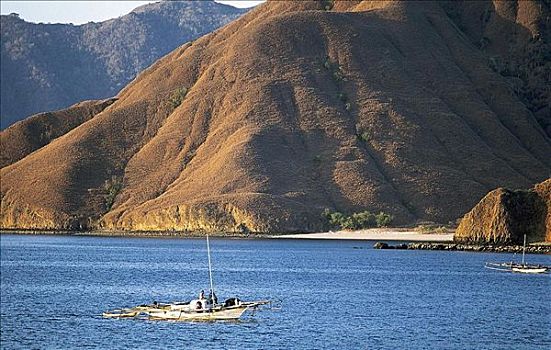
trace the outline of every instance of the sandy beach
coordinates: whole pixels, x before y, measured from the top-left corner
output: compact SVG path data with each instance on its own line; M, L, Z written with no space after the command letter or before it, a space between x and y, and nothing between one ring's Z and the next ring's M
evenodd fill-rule
M372 229L354 231L341 231L317 233L283 235L272 236L272 238L291 239L322 239L345 240L363 240L386 241L398 241L421 242L453 242L453 233L438 234L436 233L420 233L412 230L408 230L388 228L374 228Z

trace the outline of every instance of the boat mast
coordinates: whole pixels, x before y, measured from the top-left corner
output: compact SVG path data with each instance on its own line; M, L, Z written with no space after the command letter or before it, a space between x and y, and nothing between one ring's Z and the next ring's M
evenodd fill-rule
M212 269L211 261L210 250L209 238L208 234L206 235L207 245L208 260L209 276L211 293L214 301L214 290L213 286Z
M525 256L526 240L526 234L524 234L523 252L522 255L522 263L524 266L525 262Z

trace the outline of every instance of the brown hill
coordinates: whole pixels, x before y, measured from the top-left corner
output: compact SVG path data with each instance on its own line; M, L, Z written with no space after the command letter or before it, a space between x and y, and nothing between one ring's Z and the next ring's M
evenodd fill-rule
M549 137L551 137L551 74L551 40L550 3L546 1L449 1L442 4L449 16L480 51L486 55L491 68L505 78L511 88L526 106L530 109Z
M502 188L497 189L487 194L462 220L454 236L454 241L463 242L509 244L522 244L525 233L529 241L551 241L551 178L537 185L531 190L518 190L514 191Z
M3 131L0 131L1 148L0 159L0 167L4 167L13 163L23 158L32 152L48 144L54 139L63 135L96 115L114 102L116 99L86 101L78 103L66 109L53 112L42 113L28 118L15 124Z
M118 95L118 101L94 118L32 154L2 170L2 226L25 228L69 228L89 226L107 229L232 231L246 229L256 232L320 230L325 224L320 214L326 208L347 212L365 210L386 212L395 216L395 224L413 223L416 219L446 222L462 215L490 190L499 186L527 187L546 178L551 170L551 143L531 113L512 91L506 80L487 66L487 57L468 40L437 2L337 2L329 12L331 1L285 2L267 2L224 28L177 49L142 73Z

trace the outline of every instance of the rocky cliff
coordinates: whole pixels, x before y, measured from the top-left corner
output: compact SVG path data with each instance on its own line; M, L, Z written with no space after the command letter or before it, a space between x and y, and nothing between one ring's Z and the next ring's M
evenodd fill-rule
M499 188L487 194L461 221L453 239L460 242L499 244L522 244L525 233L529 242L551 241L551 178L537 185L531 190L511 190Z
M245 10L209 1L162 1L137 8L127 15L99 23L90 22L85 25L29 23L14 15L1 16L1 108L0 112L2 129L31 114L64 108L82 100L107 98L115 95L142 70L158 59L187 41L193 40L220 27L243 14Z
M328 1L266 2L223 28L179 48L152 65L119 93L116 102L87 122L17 162L2 169L2 226L8 228L70 228L87 227L117 230L180 230L280 232L321 230L326 224L321 214L325 208L346 213L367 210L392 214L396 224L409 224L421 219L446 223L461 216L489 191L498 187L527 188L547 178L551 168L551 142L531 112L511 88L509 81L489 67L487 57L462 31L439 2Z
M551 242L551 179L549 179L537 185L534 188L534 190L542 200L543 203L545 203L545 207L547 208L545 218L545 242ZM542 211L546 212L545 211L542 207ZM540 235L541 238L541 232Z

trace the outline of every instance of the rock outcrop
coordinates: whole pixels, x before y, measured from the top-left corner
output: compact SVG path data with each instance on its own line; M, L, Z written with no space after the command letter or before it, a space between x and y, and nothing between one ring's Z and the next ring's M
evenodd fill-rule
M460 242L500 244L522 244L525 233L529 242L551 241L551 178L537 185L531 190L512 190L499 188L487 194L461 221L454 236L454 240Z
M378 242L372 247L375 249L386 249L409 250L429 250L452 251L464 251L485 252L508 253L515 253L513 254L522 253L524 249L526 253L533 254L551 254L551 245L544 244L540 245L529 245L525 248L521 245L508 245L498 244L494 245L490 244L471 244L449 243L434 243L426 242L405 243L394 245L390 245L385 242Z
M114 104L85 123L15 163L2 168L2 206L1 225L6 228L72 228L87 227L112 230L182 230L276 232L310 231L324 229L323 209L348 213L360 211L385 212L395 217L394 224L410 224L422 219L445 224L460 217L489 191L500 186L525 189L547 178L551 170L551 141L503 77L488 66L487 57L467 39L439 2L383 1L273 1L261 5L225 27L181 47L155 63L119 93Z
M542 200L545 204L546 209L545 222L545 242L551 242L551 179L547 180L534 186L534 190Z

